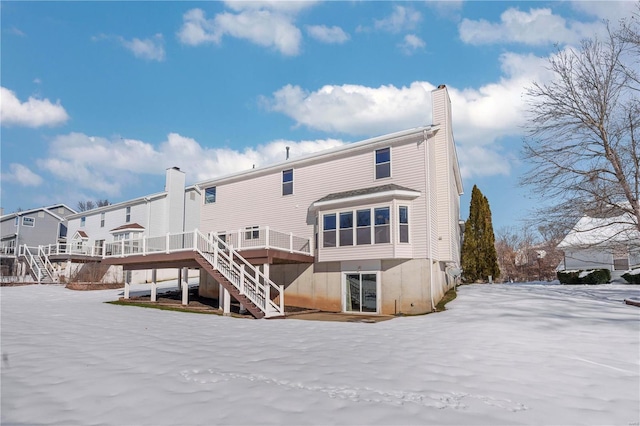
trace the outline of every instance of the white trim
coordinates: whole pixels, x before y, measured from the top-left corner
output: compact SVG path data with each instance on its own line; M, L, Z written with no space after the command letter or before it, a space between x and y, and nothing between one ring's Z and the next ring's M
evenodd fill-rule
M333 200L319 201L312 203L310 209L318 209L322 207L338 206L344 204L358 202L368 203L389 198L396 199L415 199L421 195L420 191L394 189L387 191L341 198Z

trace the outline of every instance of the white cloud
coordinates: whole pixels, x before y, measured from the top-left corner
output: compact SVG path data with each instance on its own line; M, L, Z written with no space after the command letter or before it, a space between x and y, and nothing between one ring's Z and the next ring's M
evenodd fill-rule
M460 12L462 8L463 4L463 0L447 0L443 1L427 1L426 5L437 13L441 17L449 18L456 21L460 21Z
M402 43L398 44L402 52L407 55L410 55L414 53L418 50L422 49L427 45L422 39L417 36L413 34L407 34L404 38Z
M476 146L462 145L458 145L457 150L461 171L462 178L467 179L476 176L484 176L503 175L508 176L511 171L511 166L512 160L498 152L495 147Z
M394 5L394 9L392 14L386 18L379 20L374 20L374 25L375 29L396 33L408 30L413 30L422 19L420 12L414 10L414 9L398 5Z
M2 173L1 177L4 182L14 182L19 184L23 186L39 186L43 181L42 177L33 172L27 167L21 164L15 163L11 163L9 166L9 173Z
M271 97L261 99L267 109L283 113L295 121L296 125L329 132L336 132L364 136L373 136L432 123L431 92L437 85L424 81L416 81L408 86L398 87L388 85L375 88L358 85L328 85L312 92L305 90L299 86L287 85L273 93ZM503 74L501 80L476 88L462 88L448 87L452 108L454 135L461 151L461 162L466 174L503 174L509 172L511 159L505 159L500 153L499 145L502 138L521 135L525 109L523 97L524 88L531 85L532 81L548 82L549 76L545 69L546 59L534 56L505 53L500 58ZM489 163L482 165L468 163L475 158L484 158Z
M312 26L307 26L306 29L308 34L313 38L319 41L326 43L333 43L340 44L344 43L350 39L350 36L339 27L337 26L329 27L322 25L316 25Z
M637 12L637 1L572 1L571 6L576 10L592 16L599 21L605 19L615 24L619 20L625 18L630 18L634 12Z
M16 35L22 37L26 37L26 34L15 26L10 28L6 31L9 32L11 34Z
M56 126L64 123L70 118L58 99L54 105L49 99L40 99L33 97L29 97L27 101L21 102L16 96L14 92L4 87L0 87L0 119L2 126L22 126L27 127Z
M152 60L162 62L165 58L164 39L162 34L155 34L153 37L144 39L135 38L128 40L121 36L115 35L99 34L99 35L91 37L92 41L109 40L115 41L134 54L135 57L147 60Z
M463 42L475 45L498 43L520 43L530 45L539 45L557 43L575 43L586 37L590 37L602 30L603 26L601 20L585 23L572 21L568 22L561 16L553 14L552 10L548 8L530 9L528 13L515 8L509 8L501 14L500 23L492 23L486 20L476 20L463 19L459 26L460 37Z
M38 166L59 178L66 181L77 190L84 189L111 197L118 196L123 188L145 175L163 175L167 167L178 166L185 171L190 182L195 182L233 173L278 162L285 161L285 145L290 147L291 158L296 158L321 150L341 145L342 141L334 139L296 142L283 140L278 140L240 151L227 148L208 148L201 145L195 140L176 133L169 134L166 141L157 146L139 140L95 137L80 133L69 133L55 138L51 143L49 151L49 158L38 160Z
M264 0L256 1L239 0L235 1L225 1L226 6L235 11L268 9L282 13L296 14L305 9L315 6L318 2L313 0L290 1L274 0Z
M127 40L121 37L120 36L120 41L124 47L131 51L136 57L148 60L163 61L165 57L164 40L162 34L157 34L150 38L142 39L134 38L131 40Z
M191 9L183 15L183 25L176 35L182 43L194 46L205 43L211 43L220 44L224 35L247 40L257 45L274 48L286 56L293 56L299 54L302 37L301 32L293 23L294 15L282 12L280 7L267 8L270 4L259 4L241 2L235 5L238 13L223 12L218 14L213 19L207 19L204 12L200 9Z
M42 82L43 81L39 78L35 78L33 81L34 84L41 84Z

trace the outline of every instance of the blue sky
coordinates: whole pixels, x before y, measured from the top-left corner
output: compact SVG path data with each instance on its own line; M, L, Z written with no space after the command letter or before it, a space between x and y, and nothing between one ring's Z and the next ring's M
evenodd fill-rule
M292 157L394 131L431 124L431 89L446 83L452 100L454 131L465 187L462 218L466 220L471 189L476 183L490 201L495 229L519 224L538 203L517 181L526 165L519 159L524 121L523 90L534 81L547 82L546 59L556 50L578 45L580 39L603 33L602 19L614 21L631 15L635 2L171 2L1 2L1 203L5 213L63 202L74 208L79 200L109 199L113 203L163 190L165 169L176 165L186 172L188 183L284 160L285 146L291 146Z

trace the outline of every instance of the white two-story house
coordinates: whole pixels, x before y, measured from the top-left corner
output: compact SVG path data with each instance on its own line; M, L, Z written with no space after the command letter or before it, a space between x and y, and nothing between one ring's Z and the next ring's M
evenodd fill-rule
M433 124L353 143L309 156L198 183L202 196L199 224L199 231L217 236L231 247L238 249L254 246L269 247L278 239L291 240L290 246L297 251L309 249L307 258L270 257L266 252L248 260L278 285L284 287L285 304L332 311L380 314L418 314L432 311L445 292L452 287L459 272L461 231L459 223L460 196L463 190L452 129L450 98L444 85L432 92ZM200 294L218 298L223 289L211 273L202 272L200 286Z
M78 213L68 216L68 229L67 248L62 255L51 257L56 260L68 259L67 276L83 264L90 261L99 262L103 256L112 254L107 251L107 244L124 240L138 240L144 237L170 234L193 230L197 227L199 219L200 197L199 190L193 186L185 188L185 174L177 166L166 170L165 191ZM115 281L122 282L123 278L122 267L114 266L105 270L103 282ZM151 272L147 270L136 270L126 279L133 283L142 283L151 281ZM176 279L179 273L174 269L162 269L156 279ZM75 268L70 265L75 264Z

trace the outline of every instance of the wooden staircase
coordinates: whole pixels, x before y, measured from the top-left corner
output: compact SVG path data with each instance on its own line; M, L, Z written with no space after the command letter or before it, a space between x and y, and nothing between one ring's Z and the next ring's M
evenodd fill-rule
M215 235L206 236L196 230L194 234L194 241L195 261L220 284L256 318L284 316L284 288L275 284L257 268L250 263L224 241ZM275 298L279 298L279 303L273 303Z
M230 295L240 302L255 318L260 319L264 317L265 313L252 301L245 295L240 293L240 291L234 286L232 282L228 279L201 255L197 254L195 259L200 266L221 285L228 291Z

